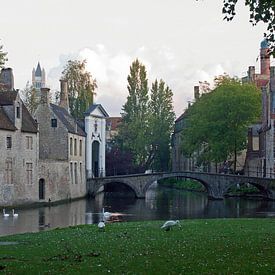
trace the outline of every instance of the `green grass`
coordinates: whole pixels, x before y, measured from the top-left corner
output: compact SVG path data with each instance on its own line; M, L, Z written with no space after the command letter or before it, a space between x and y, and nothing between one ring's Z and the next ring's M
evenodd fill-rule
M275 219L216 219L214 220L187 220L181 221L181 227L176 227L167 232L160 229L162 221L120 223L106 224L106 231L99 231L96 225L87 225L27 234L1 237L0 242L6 241L19 242L15 245L0 245L0 268L3 274L250 274L275 274Z
M158 182L160 185L170 187L179 189L195 191L204 192L206 191L204 186L199 182L194 180L188 179L183 180L185 179L168 178L168 179L159 180Z

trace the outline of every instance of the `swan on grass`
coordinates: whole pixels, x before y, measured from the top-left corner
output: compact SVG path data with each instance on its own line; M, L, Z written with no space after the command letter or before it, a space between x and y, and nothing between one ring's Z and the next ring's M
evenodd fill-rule
M102 221L98 223L98 227L100 230L104 230L105 229L105 225L104 221Z
M3 217L9 217L10 215L5 212L5 209L3 209Z
M180 223L179 220L173 221L175 220L168 220L170 221L166 221L161 227L161 229L163 229L167 231L168 231L174 226L178 224L180 227Z

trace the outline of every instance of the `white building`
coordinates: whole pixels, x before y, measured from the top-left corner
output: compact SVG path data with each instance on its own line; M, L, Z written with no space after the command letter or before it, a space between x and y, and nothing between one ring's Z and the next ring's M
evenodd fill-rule
M88 178L95 177L105 176L105 161L106 139L106 118L109 117L107 113L104 109L100 104L92 104L89 108L85 113L85 131L87 135L86 140L86 164L87 176Z

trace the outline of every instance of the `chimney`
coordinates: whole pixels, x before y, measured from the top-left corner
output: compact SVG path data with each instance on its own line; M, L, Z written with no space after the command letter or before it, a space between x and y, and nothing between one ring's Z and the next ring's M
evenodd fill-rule
M194 97L196 102L199 98L200 96L200 87L198 86L194 86Z
M0 83L3 84L4 88L4 90L10 91L14 90L14 79L13 72L12 68L4 68L1 70L0 77Z
M250 81L254 81L255 77L255 66L249 66L248 71L248 76Z
M44 104L48 105L50 103L49 100L49 93L50 89L48 88L41 88L41 95L40 104Z
M65 109L69 112L69 108L68 91L68 85L67 80L61 79L60 80L60 101L59 106Z

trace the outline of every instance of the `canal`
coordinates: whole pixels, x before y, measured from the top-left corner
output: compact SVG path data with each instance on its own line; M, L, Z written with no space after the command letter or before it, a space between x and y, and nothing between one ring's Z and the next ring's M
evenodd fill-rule
M102 218L102 208L104 207L106 211L115 213L110 222L125 221L159 220L178 219L219 218L224 218L275 217L275 202L258 199L229 198L219 201L208 200L207 195L203 193L172 189L153 184L147 192L145 199L136 199L131 196L120 197L102 193L98 194L94 199L84 199L49 207L44 207L32 209L16 209L17 217L0 218L0 235L5 235L28 232L33 232L82 224L89 224L98 223Z

